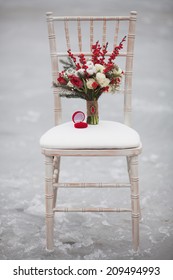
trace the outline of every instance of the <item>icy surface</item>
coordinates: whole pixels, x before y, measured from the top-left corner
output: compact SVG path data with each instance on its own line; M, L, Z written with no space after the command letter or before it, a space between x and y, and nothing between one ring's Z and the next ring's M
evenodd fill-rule
M173 4L172 0L144 1L117 1L113 0L63 1L29 0L0 1L1 39L0 59L1 64L0 101L0 156L1 160L0 177L0 259L173 259L173 196L172 169L173 163L172 126L173 122L172 71L173 58L172 54ZM56 214L55 237L55 249L54 253L48 253L45 249L44 192L44 170L43 157L40 152L39 139L44 132L53 125L53 100L50 86L51 82L49 54L45 18L45 12L51 10L60 15L112 15L112 10L116 14L126 14L131 10L138 10L137 37L135 48L136 53L134 68L134 126L141 136L144 148L140 160L140 186L142 214L143 218L140 224L140 251L137 255L132 251L131 240L131 220L129 214L69 213ZM126 162L120 158L80 159L64 158L62 164L61 181L100 180L109 182L113 180L126 179L123 172ZM129 191L124 189L123 193L119 190L72 190L71 193L62 190L58 195L60 206L86 205L107 207L128 205L129 197ZM71 102L63 100L67 114L63 116L66 121L70 119L73 112L78 109L86 109L82 101ZM107 96L100 100L100 109L104 112L112 112L109 117L113 119L114 102L115 96ZM103 118L108 118L107 113L103 113Z

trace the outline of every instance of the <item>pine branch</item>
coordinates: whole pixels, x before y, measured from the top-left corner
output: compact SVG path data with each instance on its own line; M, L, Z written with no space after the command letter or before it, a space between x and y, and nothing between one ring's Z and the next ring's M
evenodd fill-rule
M60 61L63 65L64 70L68 70L66 69L71 68L75 69L76 67L75 62L74 64L73 60L69 57L68 56L66 61L62 59L60 59Z
M60 97L73 98L80 98L85 100L87 99L83 96L75 92L76 93L67 94L69 93L64 93L60 94Z
M73 89L72 90L66 85L58 84L54 82L53 83L53 87L55 87L65 89L71 92Z
M63 97L72 98L79 98L83 99L88 100L88 97L86 93L81 90L80 92L74 89L75 88L70 88L66 85L60 85L53 82L53 86L59 88L60 88L64 91L65 91L67 92L59 93L59 96Z

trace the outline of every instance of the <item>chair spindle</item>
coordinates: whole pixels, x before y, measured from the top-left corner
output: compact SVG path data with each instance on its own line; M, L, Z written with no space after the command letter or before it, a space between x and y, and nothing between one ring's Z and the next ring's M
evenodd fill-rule
M68 22L68 18L65 18L64 23L65 33L66 41L67 49L68 49L72 48L69 46L71 46L70 42L69 27Z

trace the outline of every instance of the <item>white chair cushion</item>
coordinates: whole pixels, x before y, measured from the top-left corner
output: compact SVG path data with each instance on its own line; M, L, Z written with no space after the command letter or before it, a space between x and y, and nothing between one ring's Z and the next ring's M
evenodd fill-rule
M123 124L118 122L108 121L100 121L98 125L90 125L86 128L80 129L75 128L73 122L68 122L55 127L49 130L42 136L40 140L40 144L42 148L55 149L55 148L60 149L98 149L125 148L134 148L140 146L140 138L137 132L133 129Z

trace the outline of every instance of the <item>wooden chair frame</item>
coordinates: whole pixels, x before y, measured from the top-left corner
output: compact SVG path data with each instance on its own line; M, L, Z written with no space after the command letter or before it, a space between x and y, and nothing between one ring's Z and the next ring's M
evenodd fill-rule
M142 146L141 144L139 147L127 149L64 149L52 149L42 148L42 152L45 156L45 187L46 209L46 227L47 249L52 251L54 247L54 216L55 212L130 212L132 217L132 237L134 250L137 251L139 246L139 227L140 211L138 179L138 156L141 152ZM53 81L56 82L58 74L58 60L57 58L65 55L65 53L58 53L56 47L56 38L54 28L54 21L63 21L65 29L67 48L70 48L69 31L68 25L70 21L77 21L79 52L79 54L82 50L81 30L80 21L90 21L90 43L92 46L93 40L93 35L94 21L103 21L103 43L106 39L106 21L116 21L115 43L119 28L119 23L122 21L128 21L127 51L119 54L120 56L124 56L126 60L125 73L124 98L124 124L131 127L131 111L132 83L132 77L133 59L135 35L136 12L132 11L129 16L117 16L95 17L84 16L82 17L76 17L72 16L68 17L56 17L50 12L47 13L48 32L49 38L52 73ZM125 156L127 160L129 179L130 182L125 184L119 183L106 184L106 183L59 183L60 163L60 158L63 156L68 156L72 157L79 156ZM130 188L131 192L131 209L123 208L57 208L56 205L57 189L64 188L110 188ZM59 95L59 88L53 88L54 96L54 101L55 125L59 125L61 122L61 101ZM91 53L85 53L85 55L89 55Z

